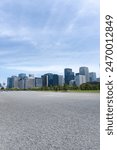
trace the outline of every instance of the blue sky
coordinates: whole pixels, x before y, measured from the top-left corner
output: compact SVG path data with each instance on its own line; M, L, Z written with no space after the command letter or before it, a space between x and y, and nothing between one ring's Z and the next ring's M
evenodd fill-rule
M38 76L48 72L63 74L63 70L67 67L71 67L74 72L78 72L80 66L88 66L90 71L95 71L99 77L99 40L100 36L99 21L100 17L99 10L99 0L22 0L0 0L0 82L6 81L7 76L16 75L22 72L27 73L27 74L32 73Z

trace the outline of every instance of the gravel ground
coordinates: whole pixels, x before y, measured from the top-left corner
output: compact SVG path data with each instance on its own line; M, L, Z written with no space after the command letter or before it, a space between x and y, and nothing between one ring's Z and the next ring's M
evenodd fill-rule
M100 99L98 93L63 93L45 92L19 91L17 92L0 92L0 150L99 150L100 148Z

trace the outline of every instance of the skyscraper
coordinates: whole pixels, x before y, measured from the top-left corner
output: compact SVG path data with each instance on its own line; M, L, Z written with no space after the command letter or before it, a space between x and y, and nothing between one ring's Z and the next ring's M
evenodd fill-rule
M26 81L25 82L26 78L19 78L18 83L19 90L20 89L25 89L25 85Z
M26 76L26 74L24 73L20 73L19 76L19 78L25 78Z
M42 78L36 77L35 80L35 87L42 87Z
M64 82L63 84L63 76L62 75L54 74L53 77L53 86L63 86Z
M88 67L80 67L79 70L79 74L81 75L85 75L86 77L86 82L89 82L89 71Z
M74 72L71 71L73 70L69 68L65 68L64 71L65 84L69 85L69 82L74 79Z
M58 86L59 82L59 76L56 74L54 74L53 77L53 84L54 86Z
M84 83L86 83L86 76L84 75L78 75L76 76L75 77L75 85L79 86L80 85Z
M9 77L7 79L7 88L12 88L12 79L13 78Z
M24 79L25 84L24 82L25 86L24 88L26 89L30 89L34 87L35 87L35 78L33 77L28 77Z
M47 75L43 75L41 76L42 80L42 86L47 87L48 87L48 76Z
M62 75L58 75L59 80L58 84L59 86L63 86L64 84L64 80Z
M53 86L53 74L51 73L46 73L48 74L44 74L42 77L42 82L43 86L48 86L46 87L50 86Z
M7 88L18 88L18 77L16 76L11 76L13 77L8 77L7 80Z
M21 89L25 89L26 87L26 83L27 77L25 73L21 73L17 76L19 77L18 83L18 87Z
M97 81L96 77L96 73L94 72L90 72L89 74L90 82L96 82Z

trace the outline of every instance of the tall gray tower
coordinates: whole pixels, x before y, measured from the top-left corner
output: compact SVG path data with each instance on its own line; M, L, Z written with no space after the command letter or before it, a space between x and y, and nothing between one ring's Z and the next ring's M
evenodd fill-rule
M81 75L85 75L86 77L86 82L89 82L89 71L88 67L80 67L79 70L79 74Z
M65 84L69 85L69 82L74 79L74 71L73 73L71 68L65 68L64 71Z

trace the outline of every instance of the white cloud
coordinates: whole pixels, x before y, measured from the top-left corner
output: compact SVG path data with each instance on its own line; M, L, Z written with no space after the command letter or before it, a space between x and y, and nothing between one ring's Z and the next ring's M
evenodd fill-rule
M98 77L99 75L99 65L85 64L85 63L81 65L72 65L74 66L70 65L66 66L62 65L54 65L39 67L32 67L22 66L24 67L20 66L8 67L6 68L10 70L15 70L19 72L23 72L30 73L38 74L42 75L46 73L55 73L64 75L64 68L68 68L66 67L72 68L72 70L76 73L80 72L79 71L79 67L83 66L87 66L89 67L89 71L92 72L96 72Z
M18 66L14 67L16 66L11 67L13 66L6 67L7 69L20 71L23 72L21 71L25 72L38 73L42 72L41 73L43 72L48 73L46 72L60 73L60 74L64 72L63 71L64 66L57 65L54 65L50 66L46 66L40 67L36 67L32 66L34 67L20 66Z
M99 62L95 62L94 59L90 59L90 55L97 59L98 54L99 30L99 0L43 0L26 0L22 1L12 0L5 0L0 2L0 56L5 56L0 59L0 62L5 70L3 71L9 70L9 72L15 70L22 71L34 72L53 71L63 72L63 68L67 67L67 64L74 68L79 65L85 64L87 62L91 63L95 65Z

